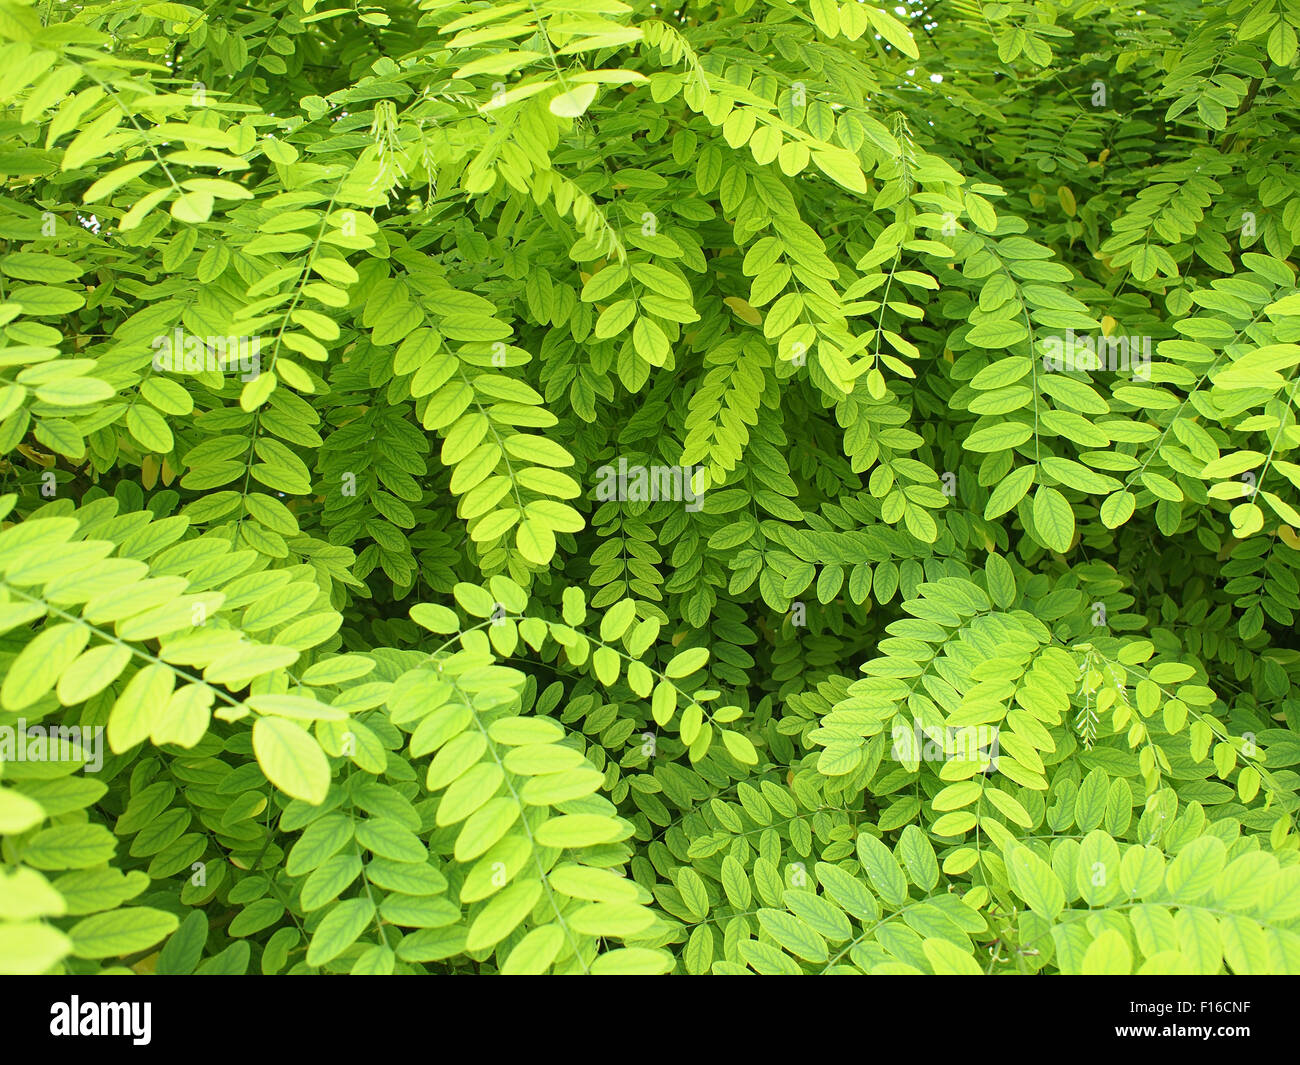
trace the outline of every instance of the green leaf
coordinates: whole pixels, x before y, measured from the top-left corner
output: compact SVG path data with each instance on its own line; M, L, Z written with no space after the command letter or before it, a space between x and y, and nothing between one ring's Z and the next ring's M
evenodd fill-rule
M1084 956L1081 971L1083 975L1129 975L1132 971L1132 954L1122 935L1113 929L1105 929L1088 948Z
M867 190L866 180L853 154L847 151L837 150L814 150L811 154L812 161L816 167L839 184L852 192L864 194Z
M827 962L829 951L825 940L804 922L791 915L775 909L761 908L756 915L761 929L784 949L798 957L814 962Z
M1033 515L1035 530L1044 545L1055 551L1062 553L1068 550L1074 538L1075 528L1075 519L1069 504L1060 492L1046 485L1040 485L1034 494Z
M904 905L909 894L903 872L894 856L882 842L869 834L860 833L857 840L857 855L877 893L886 904L896 909Z
M729 730L720 730L720 734L727 751L738 761L745 765L756 765L758 761L758 754L753 744L748 737L738 732Z
M437 604L421 603L411 607L410 614L413 621L435 633L446 634L458 632L460 628L460 622L456 614L448 608Z
M963 444L967 450L983 453L1003 451L1024 444L1033 434L1030 426L1015 422L1004 422L977 430L969 435Z
M548 106L551 113L563 117L575 118L584 114L596 96L598 86L594 84L584 84L559 94L552 98Z
M622 828L613 818L590 814L574 814L553 817L541 825L534 834L537 842L543 846L566 848L581 848L614 840L622 834Z
M972 956L946 939L927 938L922 944L925 955L936 975L983 975L983 971Z
M329 787L330 773L329 764L317 741L296 723L279 717L260 717L254 723L252 733L253 750L258 763L268 780L287 795L315 805L322 802Z
M543 891L542 883L536 878L511 884L492 899L471 922L466 941L466 950L477 950L493 946L511 933L524 919L533 908ZM535 964L541 959L535 956L532 960ZM520 958L520 965L526 959Z
M311 937L306 956L306 963L310 966L320 966L328 964L354 943L370 923L375 914L374 904L367 898L355 898L340 902L331 909L317 927Z
M984 520L991 520L1011 510L1023 499L1034 479L1036 469L1032 466L1022 466L1017 468L999 482L993 490L984 511Z
M193 910L186 916L161 950L154 970L161 975L190 975L200 962L209 933L208 917L200 910Z
M50 970L72 951L73 944L67 935L46 924L33 921L0 924L0 975L40 975Z
M1127 491L1117 491L1108 496L1101 505L1101 519L1106 528L1111 529L1117 528L1127 522L1134 512L1135 506L1135 498L1133 494Z
M516 546L523 557L533 565L544 566L553 558L556 548L556 542L552 529L537 518L528 518L520 523L516 533Z
M877 32L887 41L910 59L919 59L919 52L911 35L903 26L887 13L868 4L865 8L865 12Z
M175 915L150 907L127 907L88 917L75 924L69 931L74 956L85 958L120 957L140 951L157 943L176 929L180 922Z
M707 648L697 647L678 652L664 668L664 675L671 679L681 679L697 671L708 661L709 653Z
M505 975L540 975L546 971L558 955L564 941L564 934L558 925L546 925L532 930L516 944L502 965L501 972Z
M1007 867L1012 886L1033 912L1049 920L1059 915L1065 904L1065 894L1060 882L1050 866L1025 846L1017 846L1007 855Z

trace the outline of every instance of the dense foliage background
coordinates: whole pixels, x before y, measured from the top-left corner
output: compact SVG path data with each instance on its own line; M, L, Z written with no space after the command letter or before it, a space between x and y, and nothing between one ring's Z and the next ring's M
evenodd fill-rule
M0 972L1256 973L1300 971L1298 835L1300 534L1300 297L1293 260L1300 229L1296 0L859 3L539 0L328 6L328 0L0 2L0 471L0 833ZM81 729L80 758L53 757L49 729Z

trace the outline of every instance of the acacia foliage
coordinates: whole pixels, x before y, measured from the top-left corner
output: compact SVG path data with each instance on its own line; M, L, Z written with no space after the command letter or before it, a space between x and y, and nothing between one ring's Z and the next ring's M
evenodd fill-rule
M332 9L314 0L134 4L1 1L0 452L4 454L0 575L0 725L105 727L103 768L6 756L0 764L0 969L11 972L1120 973L1300 972L1295 612L1299 607L1299 223L1295 0L908 4L688 0L671 12L643 0L437 0ZM156 368L157 337L260 337L260 375ZM597 498L601 470L618 465L692 467L703 505ZM1062 331L1151 341L1148 372L1047 367ZM996 770L943 747L960 728L999 729Z

